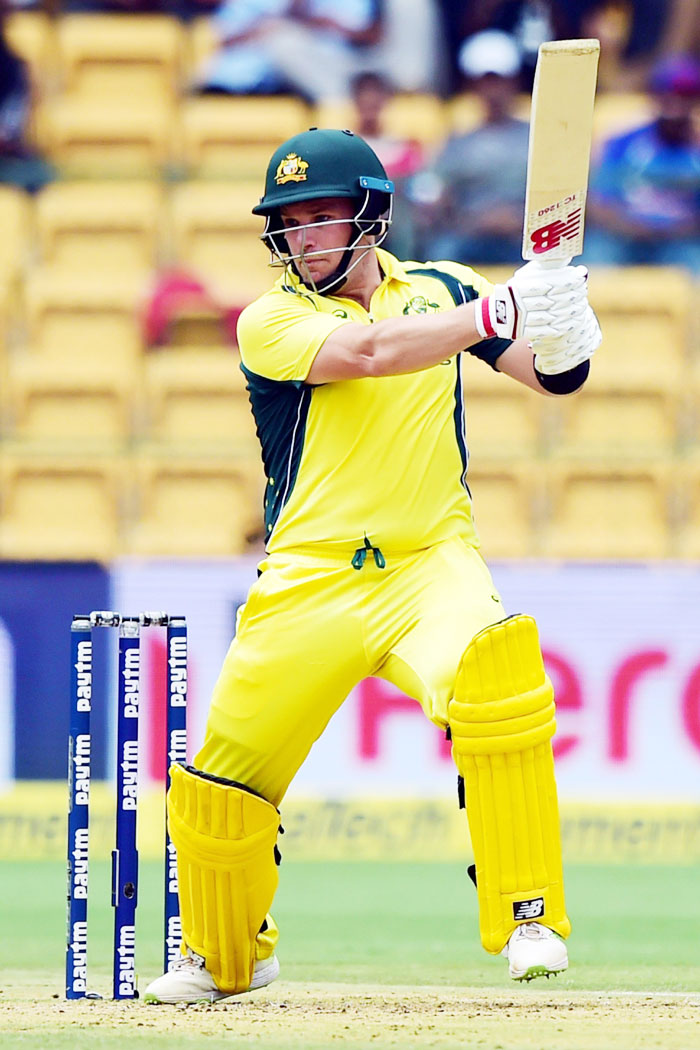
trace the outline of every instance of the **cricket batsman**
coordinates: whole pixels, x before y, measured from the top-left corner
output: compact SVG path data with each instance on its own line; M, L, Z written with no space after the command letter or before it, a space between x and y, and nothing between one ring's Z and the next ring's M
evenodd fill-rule
M393 186L369 144L349 131L310 129L279 146L268 165L263 198L253 211L267 220L262 238L283 272L272 288L244 310L238 328L240 350L267 478L265 501L266 555L243 608L212 698L205 738L192 766L173 765L168 807L170 833L177 848L183 937L182 958L146 989L146 1001L165 1003L212 1001L267 985L278 976L277 929L270 912L278 881L279 806L293 777L349 692L367 675L385 678L418 702L429 719L448 734L463 791L474 855L481 939L486 952L503 954L516 981L565 971L570 924L565 909L557 801L551 741L556 726L554 701L532 617L506 613L481 555L472 513L461 367L464 352L544 395L569 395L584 384L601 332L587 300L585 268L522 266L506 284L494 286L468 266L449 262L402 262L380 247L391 223Z

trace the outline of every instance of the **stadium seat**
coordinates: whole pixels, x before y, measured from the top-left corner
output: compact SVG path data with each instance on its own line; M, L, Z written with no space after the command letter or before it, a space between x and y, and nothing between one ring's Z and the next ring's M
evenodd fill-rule
M604 341L593 360L591 380L623 387L627 384L637 387L644 384L655 390L661 387L675 391L683 384L691 329L694 318L692 277L685 270L668 267L596 267L589 277L590 299L600 321Z
M505 377L486 374L489 385L470 385L469 376L465 379L465 397L467 440L470 453L477 459L519 456L535 456L539 453L542 441L542 410L545 398ZM481 367L479 373L487 371Z
M86 365L98 360L109 362L115 369L133 370L142 344L139 316L141 304L145 291L142 278L138 275L122 273L106 276L99 272L89 275L42 268L33 273L25 285L29 346L32 352L62 357L67 360L80 360Z
M227 556L244 552L250 537L262 533L262 495L261 470L257 463L232 462L223 456L199 457L166 450L160 453L143 454L138 457L136 473L139 493L137 516L127 531L126 548L129 553L153 556Z
M65 92L87 98L128 98L140 101L174 102L182 85L185 48L185 33L179 21L166 15L138 14L134 16L89 13L64 15L58 23L57 34L58 54Z
M427 93L412 93L408 92L395 94L388 102L383 114L382 120L385 134L404 139L417 141L430 150L439 147L449 130L449 122L448 113L442 101L438 96ZM349 102L320 103L314 110L314 124L320 127L352 128L355 120L354 110Z
M251 209L259 199L261 183L244 181L239 184L198 181L191 181L174 188L171 202L171 230L173 241L173 253L178 264L214 279L229 301L243 304L270 287L277 274L269 269L269 253L259 240L264 224L260 217L251 215Z
M222 310L212 305L208 306L199 302L184 301L178 304L168 321L166 336L156 345L177 349L177 351L198 350L218 346L222 348L228 346L228 354L232 350L234 342L222 316Z
M437 96L426 93L398 93L388 102L384 115L386 133L400 138L417 140L428 148L438 147L444 139L448 129L447 115L441 99Z
M37 201L36 220L39 252L43 261L55 267L74 271L147 271L155 267L158 256L163 196L161 187L155 182L110 181L94 182L56 182L43 190Z
M459 135L467 133L473 130L483 121L484 115L483 103L474 92L465 91L457 94L445 103L448 126L448 134ZM531 100L529 94L523 94L518 97L514 110L515 115L526 122L529 118Z
M633 128L641 126L652 119L654 114L654 103L651 95L642 92L604 91L599 90L596 98L593 117L593 135L594 149L601 146L609 138L623 133Z
M189 65L189 82L194 84L203 65L208 58L213 55L217 47L217 36L210 17L206 16L200 16L191 21L189 28L187 43L187 53Z
M477 457L470 459L467 481L473 500L475 522L486 558L527 558L537 554L537 534L534 526L538 503L538 485L537 472L528 461L491 461Z
M643 385L635 388L629 383L623 388L592 384L578 396L559 400L552 407L556 422L550 437L550 450L553 455L567 457L619 458L640 459L669 457L676 452L680 438L681 398L662 389L653 390Z
M682 464L676 473L678 485L678 528L674 553L682 558L692 560L696 562L700 560L700 454L697 450L689 461Z
M106 561L114 557L120 549L120 531L125 491L125 477L122 461L109 457L82 454L44 456L9 452L6 448L0 461L0 558L21 560L93 560Z
M152 102L136 105L127 97L120 97L109 103L90 97L86 99L63 96L42 106L38 114L42 143L49 157L59 169L64 178L141 178L158 176L173 158L173 138L174 116L171 106Z
M244 378L239 366L239 357L233 349L219 348L185 350L171 349L153 352L146 361L145 386L149 422L147 435L154 440L186 443L189 449L214 445L230 457L256 458L259 448Z
M31 248L32 218L32 204L30 196L20 189L7 185L0 185L0 274L0 281L4 284L13 284L19 279L30 256Z
M16 356L10 365L8 379L9 416L12 422L11 436L14 441L31 442L34 447L43 446L45 451L61 444L69 448L88 441L90 447L125 446L131 435L131 419L135 398L135 378L124 372L116 372L108 364L106 368L93 361L88 369L81 363L30 355Z
M241 96L235 97L204 96L187 99L181 105L182 152L186 168L197 177L213 176L231 179L253 178L257 183L255 202L262 193L265 171L272 153L282 141L307 128L311 122L307 105L298 98L289 96Z
M663 463L646 463L637 465L616 461L597 463L549 464L546 472L548 497L542 551L545 556L573 560L617 560L665 558L672 552L670 522L672 503L671 469Z

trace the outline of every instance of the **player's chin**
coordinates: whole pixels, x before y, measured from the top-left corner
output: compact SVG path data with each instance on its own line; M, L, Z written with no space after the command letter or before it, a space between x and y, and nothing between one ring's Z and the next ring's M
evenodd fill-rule
M333 267L323 262L307 262L305 269L311 279L315 282L319 282L330 274Z

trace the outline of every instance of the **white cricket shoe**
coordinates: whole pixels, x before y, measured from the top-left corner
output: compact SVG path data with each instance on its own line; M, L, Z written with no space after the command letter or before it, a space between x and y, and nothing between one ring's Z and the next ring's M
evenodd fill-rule
M562 938L552 930L536 922L528 922L518 926L512 934L502 952L509 961L509 973L511 978L520 981L529 981L537 977L555 975L567 969L568 965L568 956L566 946Z
M149 984L144 994L144 1002L152 1004L211 1003L227 997L232 994L220 990L215 983L213 977L206 968L204 958L189 950L187 955L181 956L167 972ZM277 978L280 968L276 955L256 962L249 991L268 985Z

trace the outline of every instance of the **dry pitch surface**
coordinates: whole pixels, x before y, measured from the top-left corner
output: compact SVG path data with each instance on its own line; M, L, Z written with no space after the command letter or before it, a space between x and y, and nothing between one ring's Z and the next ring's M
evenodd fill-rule
M335 1045L380 1048L428 1048L487 1047L493 1050L640 1050L647 1048L686 1050L700 1046L700 995L571 992L552 983L504 990L433 987L384 986L378 990L365 985L279 982L269 989L211 1006L161 1007L138 1003L86 1000L74 1002L42 998L40 989L5 987L0 1000L0 1045L10 1048L114 1050L133 1038L141 1048L189 1047L205 1038L207 1047L266 1048L317 1050Z

